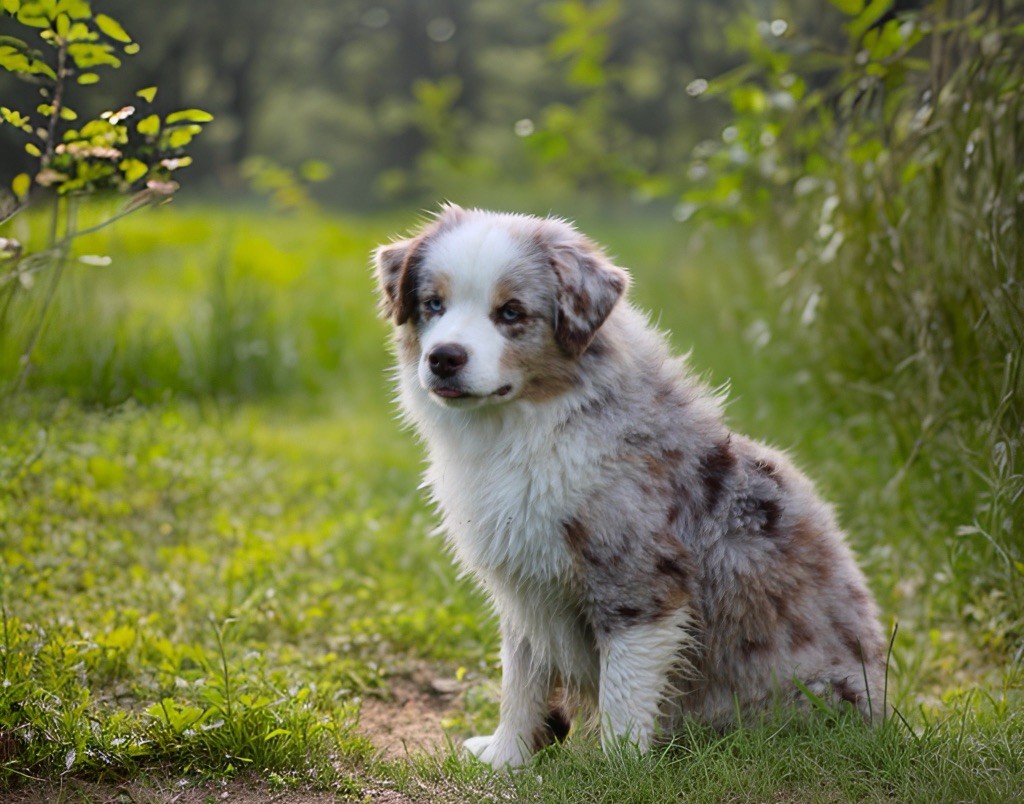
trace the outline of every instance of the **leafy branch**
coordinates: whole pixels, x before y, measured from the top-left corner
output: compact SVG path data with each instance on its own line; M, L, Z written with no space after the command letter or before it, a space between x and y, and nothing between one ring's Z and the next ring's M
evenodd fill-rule
M32 198L43 198L52 208L46 246L29 254L15 238L0 237L0 333L6 329L14 295L33 286L35 274L50 267L53 271L44 300L22 356L18 373L8 389L10 393L22 387L75 239L98 230L147 205L167 201L180 186L172 176L193 161L185 149L213 116L201 109L185 109L162 115L154 109L156 86L139 89L130 103L83 122L71 104L72 88L96 85L101 79L99 68L120 69L123 57L138 54L140 47L117 21L106 14L94 14L89 0L0 0L1 13L38 37L40 47L16 36L0 35L0 68L38 87L40 101L34 109L24 110L0 106L0 124L14 127L25 135L24 150L37 161L33 170L14 177L9 198L0 198L0 226L28 207ZM77 210L81 198L112 192L133 194L124 209L85 229L77 229Z

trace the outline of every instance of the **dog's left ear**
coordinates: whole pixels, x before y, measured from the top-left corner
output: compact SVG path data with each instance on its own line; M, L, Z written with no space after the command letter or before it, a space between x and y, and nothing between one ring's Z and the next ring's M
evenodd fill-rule
M378 247L374 254L376 274L381 295L380 306L383 316L392 319L398 324L404 323L411 316L411 311L406 309L415 299L403 290L403 279L407 282L409 278L409 271L403 271L416 243L418 238L409 238Z
M612 263L598 246L566 224L559 221L547 221L541 235L540 242L549 259L557 280L556 339L565 352L574 357L582 355L628 286L629 280L627 272Z

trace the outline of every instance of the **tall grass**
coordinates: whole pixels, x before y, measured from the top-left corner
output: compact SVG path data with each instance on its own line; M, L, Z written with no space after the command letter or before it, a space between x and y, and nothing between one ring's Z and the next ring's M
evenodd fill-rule
M884 418L897 462L886 491L906 509L920 543L945 549L945 570L933 581L950 587L981 645L1018 660L1024 656L1024 224L1024 9L1018 4L952 0L889 15L887 3L834 3L848 14L846 52L824 52L797 27L784 40L751 35L752 64L712 85L713 91L730 96L736 116L729 144L706 147L698 160L711 185L691 194L700 203L714 205L720 198L748 200L736 210L748 219L766 215L759 260L767 284L778 286L779 325L788 341L804 340L812 376L834 408L854 417L867 411ZM821 65L844 65L824 79Z
M59 389L88 403L115 404L130 398L146 401L172 395L239 399L345 385L355 365L379 362L383 350L378 333L360 326L373 291L368 271L351 269L353 260L362 266L375 236L354 231L339 220L317 219L296 227L295 220L249 210L217 215L213 226L208 212L166 210L123 222L115 229L77 243L79 259L63 279L50 320L34 354L28 377L28 387ZM41 311L40 293L14 293L0 345L0 377L12 376ZM113 264L100 268L88 264L88 254L111 255Z
M834 391L862 383L872 392L857 396L884 411L906 465L890 482L895 489L912 470L931 482L939 494L912 501L924 539L941 539L948 546L951 575L967 614L986 644L1024 658L1024 321L1024 59L1024 40L995 6L952 3L935 12L931 63L921 94L880 93L855 106L838 148L832 185L820 211L818 247L800 271L806 293L821 294L813 326ZM853 159L854 151L875 139L888 145L875 159ZM841 239L833 260L823 260L833 239Z

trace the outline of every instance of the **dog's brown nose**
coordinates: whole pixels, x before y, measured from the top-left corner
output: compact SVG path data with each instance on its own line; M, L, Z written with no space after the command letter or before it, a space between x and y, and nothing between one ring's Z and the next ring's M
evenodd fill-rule
M441 378L449 378L458 372L468 361L468 354L465 349L456 344L448 343L436 347L428 354L428 361L432 373Z

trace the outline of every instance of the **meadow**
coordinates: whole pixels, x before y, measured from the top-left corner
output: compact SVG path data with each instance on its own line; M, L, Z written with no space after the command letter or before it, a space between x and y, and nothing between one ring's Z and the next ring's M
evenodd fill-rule
M357 218L320 213L286 216L253 207L210 204L147 210L76 242L78 260L63 278L23 391L4 397L0 414L0 791L12 800L157 800L256 799L649 801L682 800L1011 800L1024 779L1024 715L1021 668L985 612L963 615L963 522L923 522L921 510L946 510L946 488L927 467L907 461L885 413L817 380L819 342L798 326L777 326L785 288L750 256L757 234L682 226L653 211L577 204L562 208L634 272L634 295L713 384L729 383L732 427L788 449L836 505L894 636L887 696L896 712L876 731L835 713L719 735L696 726L651 756L605 758L587 734L545 751L524 773L495 775L453 750L462 737L491 730L497 716L497 629L484 600L450 563L432 513L417 490L422 450L395 419L387 370L387 324L378 318L368 256L373 246L414 223L416 212ZM0 378L12 377L38 315L41 293L14 298L0 345ZM13 222L16 237L31 245L36 222L26 216Z

